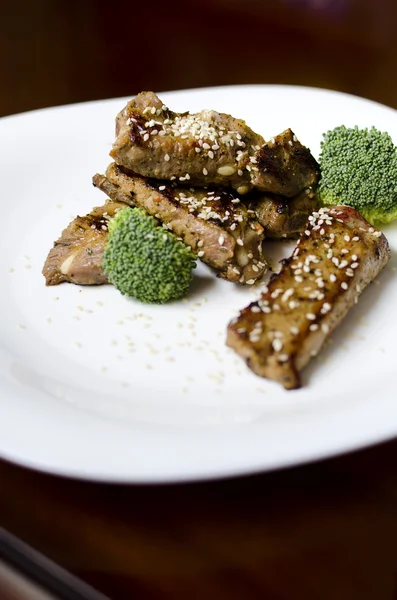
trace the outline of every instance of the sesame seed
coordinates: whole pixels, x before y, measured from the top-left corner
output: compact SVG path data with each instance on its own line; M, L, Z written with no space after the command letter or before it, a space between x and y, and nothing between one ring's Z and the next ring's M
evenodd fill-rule
M279 352L283 348L283 344L281 340L276 338L276 339L273 340L272 345L273 348L275 352Z
M236 240L238 245L243 246L244 244L242 239L240 238L239 238Z
M203 168L203 171L202 171L205 177L206 176L208 175L208 170L205 168Z
M282 354L278 356L278 361L281 362L287 362L289 360L289 356L286 354Z
M306 316L307 319L310 320L314 320L316 319L316 315L312 313L307 313Z
M219 244L222 246L224 242L224 236L222 235L220 235L218 239Z
M354 262L350 265L351 269L356 269L358 266L358 262Z
M297 327L293 326L291 327L290 328L290 333L293 335L298 335L299 333L299 329Z
M324 228L321 228L320 231L320 235L322 235L322 237L325 233L325 232Z
M345 268L348 264L349 263L345 260L342 260L339 265L339 269L341 269Z
M298 283L302 283L303 281L303 280L302 276L301 276L298 275L294 277L295 281Z
M288 288L284 293L281 299L282 302L287 302L287 301L291 295L292 296L294 292L294 289L292 288Z
M306 230L305 233L306 236L310 236L310 231L308 230Z
M359 241L360 238L358 236L354 236L352 239L352 241L357 242L355 241Z
M198 252L197 256L200 258L204 256L204 250L203 252L202 250Z
M343 282L341 283L341 287L343 290L347 290L348 288L348 284L347 282Z
M143 136L143 140L146 141L150 140L149 139L149 134L147 133Z
M348 242L349 242L351 238L350 237L349 235L345 235L344 238L345 241Z
M334 282L332 283L336 282L337 279L336 275L332 273L329 278L331 282Z
M255 280L254 279L250 279L245 282L249 285L251 285L255 283Z
M166 189L166 187L167 186L163 185L159 187L159 190L162 191Z
M309 329L310 331L314 331L318 330L319 326L317 324L314 324L310 325Z
M251 307L251 312L254 313L259 313L261 312L261 308L260 310L259 306L255 305Z
M326 334L329 332L329 328L328 324L324 323L321 326L322 331Z
M321 313L324 314L328 313L331 309L332 308L330 304L326 302L322 305Z
M352 261L357 261L358 259L357 255L355 254L353 254L351 258L352 258Z

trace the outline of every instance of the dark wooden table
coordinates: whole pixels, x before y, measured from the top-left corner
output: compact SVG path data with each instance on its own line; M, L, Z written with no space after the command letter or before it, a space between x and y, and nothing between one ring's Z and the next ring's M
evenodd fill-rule
M0 523L30 544L114 599L182 600L186 599L307 600L396 600L397 593L397 440L377 447L335 459L286 471L224 481L172 486L118 486L71 481L33 472L0 461Z

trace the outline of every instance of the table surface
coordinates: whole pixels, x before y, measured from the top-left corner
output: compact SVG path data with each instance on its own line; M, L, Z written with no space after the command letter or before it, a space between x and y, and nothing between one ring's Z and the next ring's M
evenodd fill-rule
M67 480L28 470L0 461L0 524L113 599L216 599L220 598L254 600L391 600L397 598L397 440L364 451L302 467L250 477L206 483L169 486L118 486Z

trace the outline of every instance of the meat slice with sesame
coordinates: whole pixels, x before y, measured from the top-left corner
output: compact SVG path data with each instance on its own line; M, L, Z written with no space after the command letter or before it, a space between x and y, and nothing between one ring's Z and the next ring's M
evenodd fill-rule
M249 368L256 374L279 382L287 389L299 388L301 384L300 372L319 351L328 335L340 322L365 288L378 274L386 264L390 257L389 245L384 235L372 227L352 207L340 206L332 209L322 208L311 216L306 229L290 258L284 261L281 272L273 277L258 301L250 303L228 327L227 344L244 358Z
M199 113L176 113L168 109L153 92L142 92L127 104L116 118L116 139L110 154L118 164L142 176L165 180L176 180L180 183L202 187L211 185L237 190L239 194L244 194L255 188L261 191L277 193L290 197L297 195L300 191L317 183L319 176L318 166L310 151L299 143L292 131L288 130L266 145L262 136L248 127L245 121L213 110L204 110Z
M112 163L108 168L105 176L97 174L93 179L93 184L112 198L119 199L124 196L126 202L133 206L139 206L158 219L164 227L170 230L195 252L202 261L215 269L220 277L233 282L252 284L266 271L267 264L263 256L262 243L264 237L263 228L259 223L253 210L236 196L226 191L197 189L182 187L172 182L163 182L138 176Z
M255 195L251 201L250 207L254 210L259 222L264 228L266 238L278 239L283 238L296 238L304 229L309 216L318 208L318 201L315 193L310 187L293 198L287 198L273 194Z
M97 285L107 283L107 278L102 269L102 258L108 235L107 222L125 205L118 202L109 201L104 206L97 208L84 217L77 216L62 233L60 238L55 242L47 257L42 272L46 280L46 285L51 286L66 282L84 285Z

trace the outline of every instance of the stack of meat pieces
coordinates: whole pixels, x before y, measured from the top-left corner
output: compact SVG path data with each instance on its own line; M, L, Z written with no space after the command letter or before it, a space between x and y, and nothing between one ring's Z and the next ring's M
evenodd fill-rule
M267 267L262 245L264 238L294 237L303 230L308 217L316 207L315 189L320 175L318 165L308 149L301 145L292 131L287 130L267 143L243 121L208 109L196 114L171 112L153 92L143 92L129 102L116 118L116 137L111 154L113 161L104 175L95 174L93 184L108 196L107 203L84 217L77 217L64 231L48 255L43 271L47 285L55 285L64 281L81 284L99 284L107 282L101 264L108 233L107 223L125 205L142 207L191 248L201 260L213 268L219 276L230 281L251 284L263 275Z

